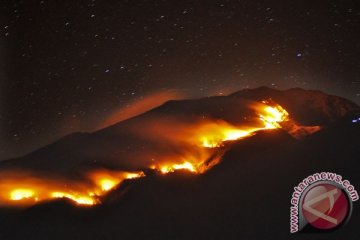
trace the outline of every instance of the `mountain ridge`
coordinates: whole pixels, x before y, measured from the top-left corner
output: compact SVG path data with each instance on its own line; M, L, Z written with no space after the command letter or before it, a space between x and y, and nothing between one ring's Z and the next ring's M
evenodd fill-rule
M66 155L73 159L70 163L75 161L83 152L90 151L97 146L101 146L104 141L114 142L119 141L120 145L124 138L136 142L137 138L133 139L128 130L132 128L139 128L135 125L145 126L155 119L159 117L169 120L183 121L184 123L195 121L202 118L207 119L223 119L232 124L238 124L240 119L250 111L245 106L251 102L271 99L285 107L292 117L302 124L307 125L326 125L342 117L347 113L360 111L360 107L354 103L350 101L340 97L329 95L317 90L306 90L298 88L294 88L286 90L277 90L266 87L261 87L254 89L243 89L227 96L215 96L196 99L176 100L168 101L161 105L137 116L117 123L106 128L90 133L83 133L77 132L67 135L52 143L34 151L22 157L1 161L0 166L11 165L18 160L27 166L32 164L26 163L28 158L33 162L38 162L34 158L43 158L41 155L49 151L54 151L58 153L57 158ZM41 161L36 164L36 168L42 168ZM83 162L80 158L78 163ZM72 154L65 154L66 151ZM76 147L80 148L74 151ZM111 148L108 153L111 154Z

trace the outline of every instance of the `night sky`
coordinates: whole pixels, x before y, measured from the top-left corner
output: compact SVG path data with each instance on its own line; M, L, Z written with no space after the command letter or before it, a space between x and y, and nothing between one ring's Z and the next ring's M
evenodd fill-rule
M0 160L21 155L53 141L66 134L77 131L92 131L99 128L114 112L128 109L138 103L143 104L149 98L165 99L227 94L244 88L252 88L264 85L280 89L295 87L320 90L345 97L360 104L360 10L358 1L203 1L140 1L135 0L101 1L97 0L63 1L52 0L36 1L29 0L19 1L7 0L1 3L0 34Z

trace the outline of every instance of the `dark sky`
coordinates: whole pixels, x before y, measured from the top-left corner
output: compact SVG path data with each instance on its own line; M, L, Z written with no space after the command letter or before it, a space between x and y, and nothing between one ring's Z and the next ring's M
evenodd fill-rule
M295 87L320 90L339 95L360 103L360 10L356 1L256 1L252 0L230 1L152 1L128 0L106 1L94 0L64 1L54 0L34 1L30 0L18 1L7 0L1 3L0 30L0 159L18 156L55 140L61 136L74 131L93 131L117 109L126 108L156 93L174 96L198 97L226 93L248 87L252 88L264 85L281 89Z

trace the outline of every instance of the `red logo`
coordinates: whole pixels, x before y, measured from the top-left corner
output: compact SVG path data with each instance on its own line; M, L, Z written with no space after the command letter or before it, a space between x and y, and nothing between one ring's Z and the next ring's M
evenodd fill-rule
M310 225L318 229L324 229L322 230L332 229L342 224L346 220L348 216L350 211L350 207L348 197L346 193L342 189L335 186L335 185L324 183L314 186L307 191L303 199L302 204L302 212L305 219Z

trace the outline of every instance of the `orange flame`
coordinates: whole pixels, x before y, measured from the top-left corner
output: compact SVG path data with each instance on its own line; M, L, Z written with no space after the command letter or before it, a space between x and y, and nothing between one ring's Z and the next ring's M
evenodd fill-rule
M267 106L264 108L263 109L263 113L259 113L260 118L264 123L265 124L264 129L270 129L281 128L280 123L284 121L288 120L288 116L289 116L288 112L279 105L272 107L271 106Z
M149 137L165 140L174 144L174 146L184 146L184 149L180 148L175 156L164 156L163 159L158 159L147 166L163 174L167 174L179 170L183 170L198 174L202 173L219 163L226 150L225 147L230 142L246 138L252 136L261 130L265 130L282 128L290 134L295 137L312 133L321 129L317 126L305 127L297 125L295 121L291 120L287 111L279 105L273 104L264 101L250 106L254 111L254 116L249 116L250 122L243 126L236 126L225 121L221 120L211 120L188 124L183 124L178 128L174 128L174 123L167 126L161 123L147 129ZM61 198L65 198L70 200L79 205L95 205L101 203L100 198L105 194L121 184L124 180L138 178L145 176L143 172L110 171L105 169L101 169L85 174L82 179L73 180L50 177L39 177L31 173L27 173L14 171L10 172L5 172L0 174L0 204L17 204L30 205L40 201ZM166 133L161 135L161 131Z
M1 172L0 195L0 205L5 204L11 204L11 202L22 205L31 205L37 202L53 199L58 199L63 198L68 199L79 205L94 205L100 203L100 197L120 184L126 179L132 179L145 176L143 172L129 172L102 170L98 170L88 174L89 178L82 180L66 180L43 177L38 177L28 173L18 171L6 172Z
M35 194L33 190L27 189L14 189L14 190L10 192L10 199L16 201L26 199L33 198L34 194Z
M185 162L181 164L165 165L160 168L160 171L164 174L168 173L173 172L176 170L187 170L191 172L197 172L197 170L193 164L189 162Z
M197 146L199 151L203 153L204 158L198 158L193 161L188 160L193 158L190 156L182 157L187 160L166 162L157 166L152 164L152 169L156 169L162 173L169 173L178 170L187 170L194 173L201 173L218 163L222 155L214 158L211 162L207 161L211 155L211 149L223 147L228 141L234 141L253 136L257 131L271 129L281 128L281 123L289 120L289 115L287 111L279 105L275 104L269 106L268 102L263 101L262 103L256 104L253 107L256 111L258 119L254 121L252 126L248 126L238 127L221 120L199 124L201 126L196 126L191 132L191 136L184 137L192 144L194 148ZM203 148L208 148L210 152L204 152Z

